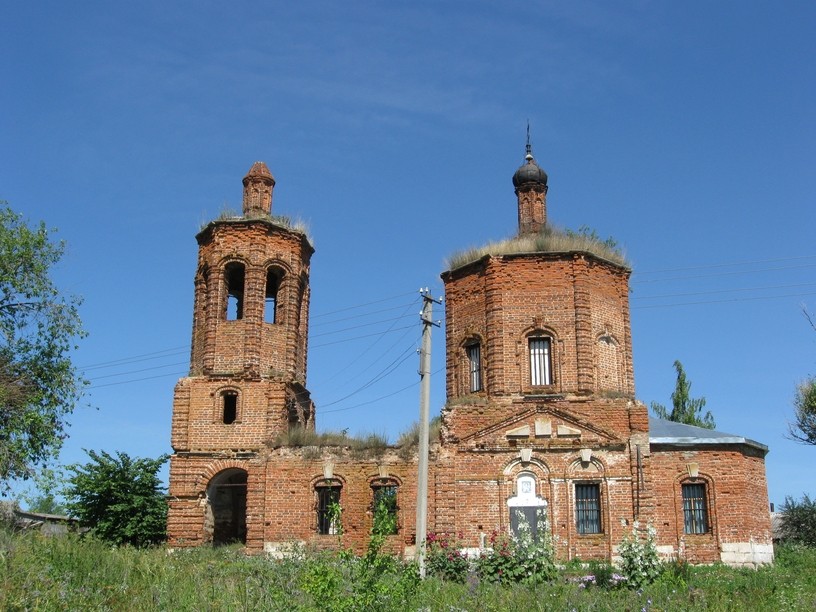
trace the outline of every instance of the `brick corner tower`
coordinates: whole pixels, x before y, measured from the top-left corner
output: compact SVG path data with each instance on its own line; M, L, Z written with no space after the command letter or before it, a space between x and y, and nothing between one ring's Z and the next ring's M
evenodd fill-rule
M265 163L255 162L243 180L243 215L212 220L197 234L198 258L195 282L190 374L176 384L173 404L168 529L169 543L177 546L242 541L251 548L261 540L264 513L263 454L267 442L294 426L314 429L314 407L306 386L310 259L314 249L305 233L288 222L287 218L272 216L273 177Z

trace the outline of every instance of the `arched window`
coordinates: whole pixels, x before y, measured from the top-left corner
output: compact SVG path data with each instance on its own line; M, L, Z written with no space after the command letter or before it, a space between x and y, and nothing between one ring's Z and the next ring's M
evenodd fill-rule
M698 481L696 482L689 482L681 484L684 520L684 533L689 534L704 534L709 532L707 498L706 485L704 481Z
M552 364L552 340L549 336L536 335L528 338L528 345L530 372L530 384L533 386L542 386L553 384Z
M482 375L482 369L481 346L477 339L466 344L465 349L467 359L468 375L468 386L469 392L477 392L483 390Z
M220 403L222 420L223 424L232 424L237 420L238 412L238 392L233 390L225 390L220 393Z
M239 262L232 262L227 264L224 270L224 276L227 296L226 315L226 320L239 320L243 318L244 295L245 275L245 268L243 264Z
M576 527L579 534L597 534L602 533L600 489L600 483L575 483L575 490Z
M518 537L526 537L528 533L533 542L537 540L540 534L543 536L547 528L547 502L536 494L536 479L531 473L523 472L517 476L515 487L515 494L508 501L511 531Z
M341 523L341 508L340 504L342 487L341 483L336 479L323 479L315 485L315 491L317 499L317 530L319 534L328 535L334 535L340 533L342 528Z
M398 486L393 480L385 479L381 479L372 483L372 505L375 535L393 535L398 533L398 506L397 502Z
M270 268L267 271L265 290L264 319L266 323L274 323L278 322L278 296L280 285L280 275L274 269Z

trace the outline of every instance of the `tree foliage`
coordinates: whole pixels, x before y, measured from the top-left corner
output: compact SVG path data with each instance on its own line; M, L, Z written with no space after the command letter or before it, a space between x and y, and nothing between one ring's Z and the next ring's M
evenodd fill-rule
M83 526L89 527L100 538L118 545L126 544L141 547L162 542L166 536L167 505L157 473L168 458L166 454L156 459L129 457L126 453L118 452L115 457L104 451L98 453L86 450L92 461L83 465L77 464L67 467L73 474L66 489L67 507L69 514L78 518Z
M77 339L84 335L78 313L79 299L59 292L48 274L64 253L64 243L52 241L48 230L43 223L30 228L19 215L0 202L0 489L8 489L11 480L31 478L35 467L46 463L59 449L65 436L66 417L72 411L82 392L84 381L73 366L70 355Z
M691 383L687 378L682 363L677 359L673 364L677 374L676 387L671 396L672 404L672 409L670 413L665 406L656 402L651 402L651 408L655 415L659 418L690 425L711 429L715 429L715 423L712 414L708 410L703 416L702 411L706 403L705 397L695 399L690 396Z
M789 438L807 444L816 445L816 377L812 377L798 384L794 398L794 421L789 424Z
M816 500L812 500L806 493L801 501L796 501L791 496L786 497L785 502L781 509L782 517L781 529L783 539L809 546L816 547Z
M789 437L798 442L812 445L816 445L816 377L810 377L797 385L794 397L794 421L789 424ZM803 314L812 328L816 331L816 324L812 315L803 307Z

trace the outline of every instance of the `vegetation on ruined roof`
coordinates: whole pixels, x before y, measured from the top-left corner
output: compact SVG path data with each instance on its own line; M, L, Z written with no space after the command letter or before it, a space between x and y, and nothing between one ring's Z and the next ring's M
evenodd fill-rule
M280 447L287 447L308 449L339 448L348 449L352 457L360 457L381 456L389 446L386 436L376 433L370 433L353 436L348 435L348 430L336 431L328 431L319 433L312 429L308 429L301 426L295 426L284 432L279 433L268 445L273 448Z
M348 430L319 432L297 426L279 434L268 443L271 448L283 447L320 449L325 448L347 448L353 456L381 455L389 446L387 438L383 434L373 433L368 433L357 435L349 435ZM401 456L409 455L417 450L419 442L419 423L415 422L408 430L400 434L394 447L398 448ZM429 427L430 434L429 438L432 443L440 439L441 418L437 416L431 420Z
M400 434L396 444L399 449L400 456L405 459L418 451L420 434L420 425L418 421L412 424L408 430ZM429 440L432 444L440 440L441 430L441 418L437 416L431 419L429 425Z
M446 261L447 269L453 270L478 260L487 255L495 256L528 253L547 253L586 252L617 265L629 268L630 265L622 250L613 238L601 239L594 229L584 226L575 231L546 225L539 234L516 236L503 240L491 242L483 246L469 248L452 254Z
M264 220L283 228L303 234L307 239L309 243L313 245L313 240L310 234L308 224L300 218L293 218L285 215L263 214L243 215L238 211L227 206L225 206L214 220L202 223L200 230L204 230L210 223L217 222L237 222L249 220Z

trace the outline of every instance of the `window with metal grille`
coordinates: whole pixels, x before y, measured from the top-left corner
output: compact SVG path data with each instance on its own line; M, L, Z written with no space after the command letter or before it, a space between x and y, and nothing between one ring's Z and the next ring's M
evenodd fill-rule
M600 505L600 485L592 483L575 484L576 514L576 522L578 534L591 534L602 533Z
M339 506L340 501L341 487L337 484L329 484L316 487L317 497L317 513L318 533L326 535L333 535L339 533L341 520Z
M684 532L687 534L703 534L708 532L708 522L705 483L682 484L683 509L684 513Z
M475 343L467 346L466 348L468 360L470 391L474 392L482 390L481 363L481 353L480 344Z
M534 337L529 339L530 375L530 381L533 386L552 385L551 350L551 339L546 337Z

